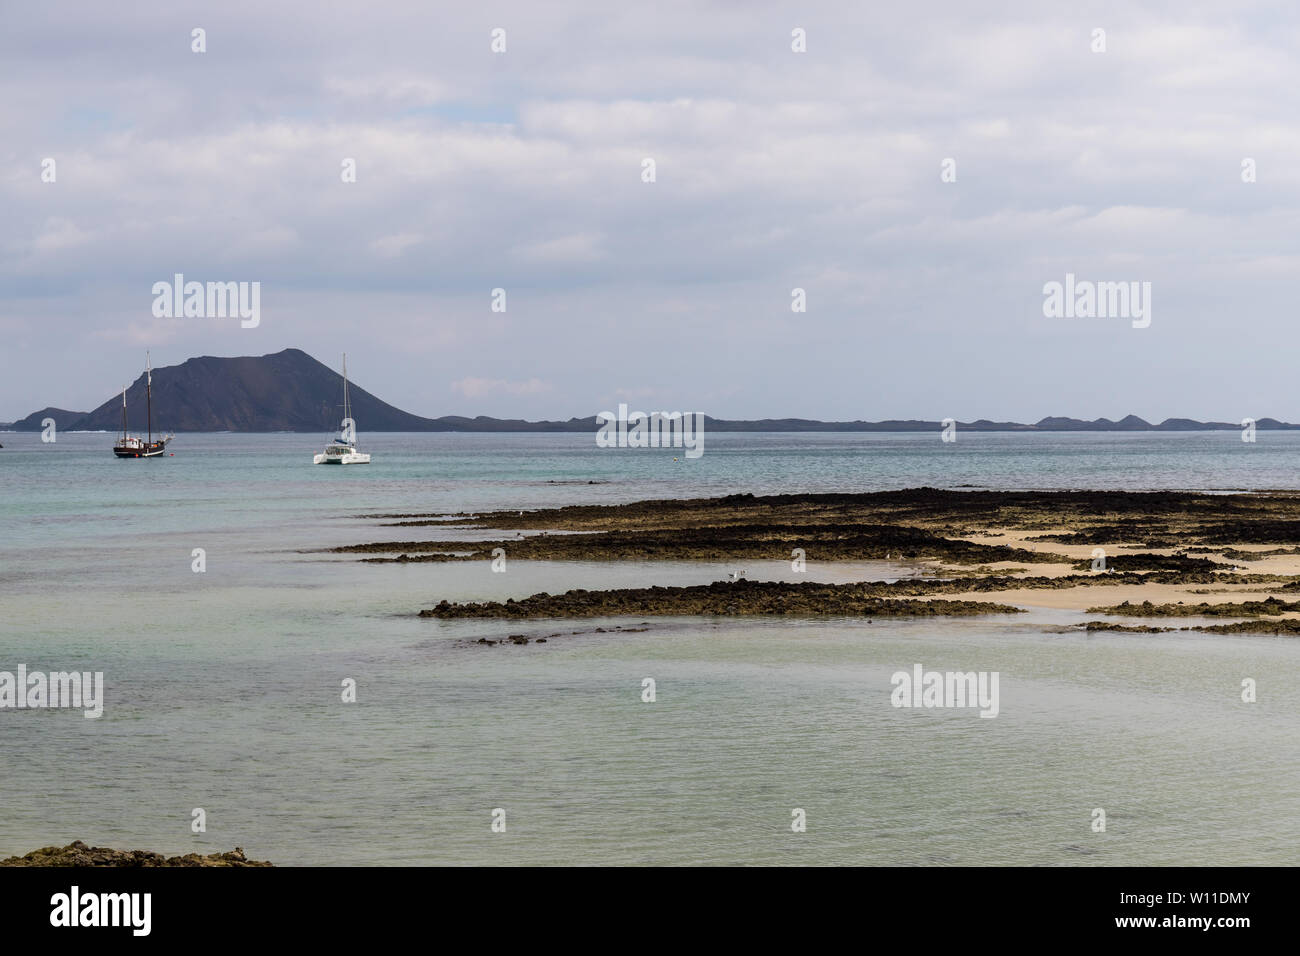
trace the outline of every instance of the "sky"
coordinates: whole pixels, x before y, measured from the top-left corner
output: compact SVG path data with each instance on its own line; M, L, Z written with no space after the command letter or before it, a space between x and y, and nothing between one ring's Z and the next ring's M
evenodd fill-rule
M1300 315L1300 12L1285 3L1027 3L525 2L331 4L299 1L0 3L0 421L50 405L88 411L140 374L147 348L156 368L199 355L260 355L295 346L336 367L344 351L355 383L412 413L563 419L617 407L702 412L724 418L1036 420L1044 416L1300 420L1300 358L1289 350ZM187 281L260 282L259 324L213 316L155 317L153 285L181 273ZM1150 324L1138 328L1127 316L1046 316L1044 287L1069 275L1086 281L1150 283Z

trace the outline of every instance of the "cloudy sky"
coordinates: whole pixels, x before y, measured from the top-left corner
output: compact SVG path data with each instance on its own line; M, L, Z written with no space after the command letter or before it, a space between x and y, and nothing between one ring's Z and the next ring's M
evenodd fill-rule
M617 404L745 418L790 415L831 419L1182 416L1228 420L1269 415L1300 422L1300 357L1291 351L1300 294L1300 19L1286 3L839 3L377 2L69 3L7 4L0 47L0 421L49 405L88 410L138 374L148 347L157 367L198 355L256 355L296 346L333 365L346 349L355 382L413 413L568 418ZM1090 280L1151 282L1151 325L1138 330L1125 318L1045 318L1043 286L1069 273ZM180 272L189 280L261 282L261 325L216 318L154 318L152 287ZM807 312L791 311L793 288L806 289ZM492 289L506 289L506 312L491 311ZM206 30L206 53L192 52L194 28ZM356 183L342 181L344 159L356 159ZM505 30L505 53L491 50L493 29ZM806 53L792 51L794 29L806 31ZM55 182L42 182L44 159L55 159ZM655 160L655 182L643 182L644 159ZM957 180L941 181L949 157Z

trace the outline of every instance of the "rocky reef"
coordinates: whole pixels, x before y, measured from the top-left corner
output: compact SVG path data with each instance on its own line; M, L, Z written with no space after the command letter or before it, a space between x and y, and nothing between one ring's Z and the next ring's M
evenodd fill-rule
M503 553L510 561L609 562L788 562L795 571L818 564L886 560L909 568L876 570L890 579L837 584L737 581L679 587L627 588L605 592L578 590L502 601L456 604L444 601L420 613L431 618L520 618L673 615L933 616L1009 613L1013 608L972 599L1003 594L1020 604L1072 608L1106 615L1248 617L1300 614L1300 602L1262 601L1264 595L1300 592L1300 492L1237 493L1088 491L1026 492L920 489L856 494L735 495L466 514L381 513L357 516L385 527L406 529L401 539L330 547L327 551L382 563L485 561ZM1253 599L1241 604L1206 605L1199 595L1248 593ZM1096 589L1111 596L1105 608L1090 592ZM1031 597L1027 592L1049 590L1073 593ZM1284 623L1268 633L1290 634Z
M272 863L247 859L242 848L236 847L233 851L205 856L196 853L170 857L156 852L144 850L117 850L100 847L91 847L81 841L76 841L64 847L48 846L23 855L0 860L0 866L13 867L120 867L150 868L155 867L271 867Z
M1271 616L1300 611L1300 601L1284 601L1270 597L1261 601L1228 602L1215 604L1204 603L1190 604L1181 602L1173 604L1155 604L1148 600L1138 603L1125 602L1118 605L1089 608L1087 613L1095 613L1134 617L1248 617Z
M1175 630L1191 630L1191 628L1177 628L1146 625L1125 625L1112 622L1096 621L1089 621L1075 626L1090 633L1100 631L1130 633L1162 633Z
M366 558L369 562L486 560L494 549L503 548L515 560L713 560L789 558L793 548L802 548L819 560L938 559L957 564L1006 562L1045 563L1066 561L1063 556L1004 545L991 545L944 537L922 529L891 525L868 527L836 524L812 526L798 523L786 525L734 525L680 529L593 532L582 534L547 534L479 541L393 541L334 547L335 553L400 554L395 558Z
M476 514L377 514L364 516L387 527L497 530L498 534L472 539L374 541L329 549L379 562L427 562L483 560L502 547L512 560L789 560L793 549L803 549L809 561L932 560L951 565L1060 563L1085 569L1082 562L1034 544L1046 541L1076 546L1108 545L1107 568L1116 571L1162 570L1186 572L1232 570L1225 562L1263 558L1240 547L1300 542L1300 495L1277 492L1262 494L1214 494L1175 492L1047 492L949 491L923 488L900 491L858 494L729 495L721 498L643 501L617 505L581 505L531 511L505 511ZM1122 553L1115 549L1134 546L1183 550L1175 555ZM1010 533L1024 536L1020 543L989 543ZM1269 555L1290 553L1288 548L1273 548Z
M504 602L452 603L444 600L434 608L422 610L419 616L441 618L556 618L622 616L733 615L896 617L924 617L1022 613L1020 608L987 602L943 600L894 600L874 595L872 585L768 582L743 581L717 582L708 585L612 589L601 591L578 589L555 595L541 593L519 600L510 599Z

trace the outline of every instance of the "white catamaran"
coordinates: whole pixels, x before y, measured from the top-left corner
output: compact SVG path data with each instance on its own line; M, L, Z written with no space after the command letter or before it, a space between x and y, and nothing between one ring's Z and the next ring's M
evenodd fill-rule
M314 456L314 464L363 464L370 463L371 458L370 454L360 452L356 447L355 430L355 423L351 416L350 403L348 394L346 368L346 354L343 354L343 363L344 418L341 427L340 437L330 442L323 452Z

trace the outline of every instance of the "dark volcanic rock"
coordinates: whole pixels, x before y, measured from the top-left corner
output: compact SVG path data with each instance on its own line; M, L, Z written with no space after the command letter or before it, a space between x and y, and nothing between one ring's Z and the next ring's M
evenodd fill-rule
M122 851L98 847L90 847L79 840L64 847L48 846L21 856L0 860L0 866L18 867L269 867L273 864L263 861L248 860L241 847L229 852L204 856L194 853L182 856L168 857L152 851L138 850Z
M415 541L381 542L335 547L333 553L400 553L397 557L361 559L378 563L432 562L482 560L501 547L515 560L644 560L685 559L695 560L766 559L788 560L793 548L803 548L811 560L876 560L890 556L898 560L937 559L959 564L1024 563L1065 563L1064 556L1001 545L990 545L948 538L920 528L883 524L854 524L823 523L726 525L665 529L634 529L574 535L544 535L474 542L458 541Z
M1207 544L1288 544L1293 545L1300 541L1300 520L1269 520L1251 521L1244 520L1211 524L1200 529L1199 539Z
M1122 572L1133 571L1203 571L1230 570L1227 565L1205 558L1196 558L1178 554L1174 555L1162 555L1149 553L1110 554L1106 558L1106 571ZM1074 567L1080 570L1088 570L1091 566L1090 558L1075 562Z
M804 548L808 560L857 560L883 557L932 558L949 563L1071 563L1063 555L968 540L992 532L1026 531L1030 540L1109 546L1140 543L1149 548L1266 543L1300 544L1300 496L1293 493L1243 494L1098 491L1056 492L957 491L921 488L860 494L802 494L643 501L620 505L581 505L527 512L507 511L468 515L403 515L402 525L587 532L581 535L521 537L473 542L404 541L363 544L339 550L379 554L407 553L408 560L464 560L463 553L504 546L514 557L592 560L654 557L789 559L791 548ZM1191 570L1222 567L1184 556L1115 558L1146 568Z
M422 617L449 618L537 618L692 615L863 616L939 616L1022 613L1020 608L984 602L943 600L897 600L874 596L871 585L739 581L684 587L659 587L600 591L572 590L559 595L540 593L518 601L471 603L440 602L435 608L420 611Z
M1157 604L1147 601L1137 604L1126 602L1112 606L1090 608L1088 612L1120 616L1163 617L1245 617L1274 616L1289 612L1300 611L1300 601L1292 602L1271 597L1261 601L1227 602L1216 604L1201 603L1195 604Z
M1112 622L1090 621L1077 626L1089 632L1099 631L1133 633L1161 633L1180 629L1175 628L1146 625L1125 625Z
M1300 620L1292 619L1265 620L1259 619L1238 622L1230 624L1212 625L1196 628L1196 630L1212 633L1229 634L1240 633L1267 634L1282 636L1295 636L1300 635Z

